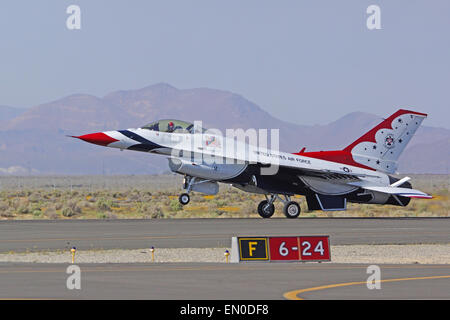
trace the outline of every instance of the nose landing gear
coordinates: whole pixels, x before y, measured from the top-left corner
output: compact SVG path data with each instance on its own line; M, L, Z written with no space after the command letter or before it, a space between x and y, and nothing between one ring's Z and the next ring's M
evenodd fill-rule
M190 199L190 197L188 193L182 193L179 197L179 202L183 205L187 205L189 203Z
M196 178L194 177L185 176L183 180L183 189L185 189L187 191L179 196L179 201L182 205L186 205L189 203L190 199L189 193L191 190L193 185L194 185Z

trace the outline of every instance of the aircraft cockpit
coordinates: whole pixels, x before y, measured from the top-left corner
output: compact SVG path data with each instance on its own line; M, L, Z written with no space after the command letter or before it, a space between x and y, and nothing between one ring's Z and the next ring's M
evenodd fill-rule
M187 133L191 134L196 133L205 132L205 129L198 127L194 127L194 124L187 122L179 120L169 119L160 120L155 122L150 123L140 128L156 131L171 133Z

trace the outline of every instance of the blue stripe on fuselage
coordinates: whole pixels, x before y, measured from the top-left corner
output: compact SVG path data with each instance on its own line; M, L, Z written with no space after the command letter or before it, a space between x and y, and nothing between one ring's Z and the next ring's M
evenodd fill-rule
M148 140L141 136L135 133L128 130L119 130L118 132L135 141L140 142L140 144L138 144L128 147L129 150L143 151L147 152L157 148L161 148L163 147L159 145L149 140Z

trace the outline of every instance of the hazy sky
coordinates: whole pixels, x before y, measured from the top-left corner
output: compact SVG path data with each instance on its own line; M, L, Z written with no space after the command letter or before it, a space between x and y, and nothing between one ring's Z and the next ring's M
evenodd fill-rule
M301 124L327 123L353 111L363 111L387 116L400 107L429 113L429 117L423 124L450 128L450 1L378 0L307 1L219 0L131 0L99 0L43 1L1 0L0 5L0 105L26 107L48 102L73 93L86 93L102 96L114 90L139 88L159 82L166 82L178 88L210 87L239 93L279 118ZM368 30L366 9L371 3L381 7L381 30ZM67 30L67 6L75 4L81 8L81 30Z

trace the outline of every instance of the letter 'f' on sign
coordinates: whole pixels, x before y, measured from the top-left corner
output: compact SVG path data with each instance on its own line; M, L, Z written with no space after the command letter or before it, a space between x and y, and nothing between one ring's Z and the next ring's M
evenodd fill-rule
M257 242L253 241L248 243L249 247L249 255L252 256L253 256L253 251L257 250L256 249Z

